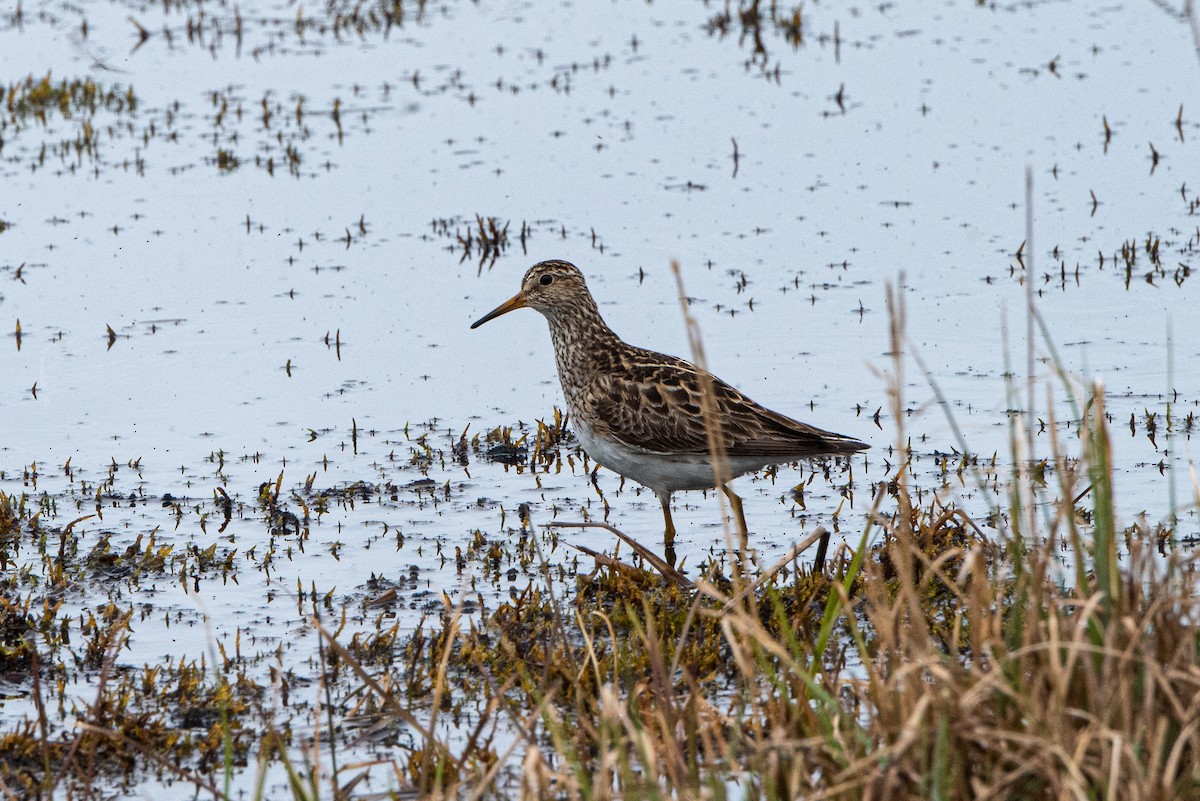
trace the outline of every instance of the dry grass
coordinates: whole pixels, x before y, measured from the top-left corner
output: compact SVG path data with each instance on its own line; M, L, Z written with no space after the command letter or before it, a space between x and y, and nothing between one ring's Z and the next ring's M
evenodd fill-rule
M1063 504L1043 532L1014 532L1004 544L983 540L963 514L936 506L912 510L902 481L891 513L878 516L883 541L835 567L842 575L813 576L800 571L748 594L704 580L695 594L649 574L635 586L628 570L600 570L569 603L540 594L536 602L502 607L484 626L447 645L435 684L492 692L496 709L522 731L517 782L523 798L797 798L1200 798L1200 642L1191 563L1176 553L1163 558L1132 532L1128 552L1118 561L1113 536L1076 530L1074 508ZM495 763L465 753L453 772L460 782L423 785L426 793L451 795L494 789ZM1102 406L1097 402L1093 442L1104 448ZM1111 511L1092 507L1094 519L1112 518Z

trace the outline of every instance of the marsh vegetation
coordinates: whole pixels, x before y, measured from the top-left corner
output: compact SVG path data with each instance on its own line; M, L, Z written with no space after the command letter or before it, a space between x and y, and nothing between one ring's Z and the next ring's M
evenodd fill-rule
M1200 646L1196 601L1197 490L1191 448L1200 398L1193 272L1200 244L1193 18L1169 3L889 4L503 5L458 2L81 4L25 0L0 13L0 613L0 798L330 798L1199 798ZM466 333L533 261L556 256L578 262L613 328L634 344L689 355L669 261L678 257L713 370L766 405L871 442L865 455L767 470L739 481L751 532L735 532L717 494L677 497L678 570L659 561L661 515L653 495L594 464L570 433L540 320Z

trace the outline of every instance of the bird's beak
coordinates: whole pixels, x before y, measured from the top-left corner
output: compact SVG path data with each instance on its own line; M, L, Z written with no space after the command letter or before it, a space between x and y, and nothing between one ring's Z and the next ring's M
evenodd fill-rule
M497 317L516 309L523 308L528 306L526 298L523 292L520 292L475 322L470 327L472 330Z

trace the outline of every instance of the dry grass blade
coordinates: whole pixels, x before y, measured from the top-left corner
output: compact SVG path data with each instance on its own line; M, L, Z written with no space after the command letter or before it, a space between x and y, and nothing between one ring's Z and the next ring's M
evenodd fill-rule
M0 790L5 794L5 798L11 801L20 801L19 797L16 794L8 785L5 781L2 775L0 775Z
M311 623L325 638L327 645L336 652L373 693L377 696L388 712L412 728L428 742L434 742L434 738L430 729L421 724L411 712L400 705L395 699L393 694L382 687L365 669L362 665L322 624L319 619L312 619ZM448 748L443 755L450 758Z
M470 801L479 801L487 795L494 791L494 784L499 773L509 765L509 760L523 741L527 747L536 748L536 741L530 736L526 735L523 739L514 739L504 753L490 765L487 771L477 784L470 797ZM530 718L535 719L542 717L555 698L556 692L552 687L539 702L536 708L531 711ZM529 726L519 726L519 730L528 732Z
M627 564L615 558L581 545L572 543L571 547L593 558L597 564L622 573L630 578L635 580L647 575L646 571ZM685 578L683 583L664 574L664 578L672 580L689 590L693 588L692 583Z
M545 525L555 528L598 528L608 531L624 542L640 556L648 562L665 578L689 589L694 588L693 582L652 551L610 524L599 522L553 522ZM574 547L595 557L596 553L576 544Z
M778 573L794 561L802 553L814 544L828 537L829 533L823 526L819 526L813 533L793 546L786 555L760 574L753 583L735 593L725 604L723 608L728 611L745 600L747 596L759 590Z
M731 478L725 438L714 392L698 323L691 314L688 298L684 287L680 265L677 260L671 260L671 269L676 281L678 296L694 364L699 368L697 376L701 391L701 412L703 417L713 469L715 486L724 489ZM739 527L739 553L745 553L748 533L745 529L744 516L736 508ZM729 524L725 523L727 538ZM721 518L725 521L725 516L723 512Z

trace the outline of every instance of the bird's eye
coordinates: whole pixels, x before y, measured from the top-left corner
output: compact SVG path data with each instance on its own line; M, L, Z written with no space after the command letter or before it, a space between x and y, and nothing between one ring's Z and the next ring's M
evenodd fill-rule
M540 284L544 286L550 285L554 281L554 276L548 274L546 275L542 275L540 279Z

